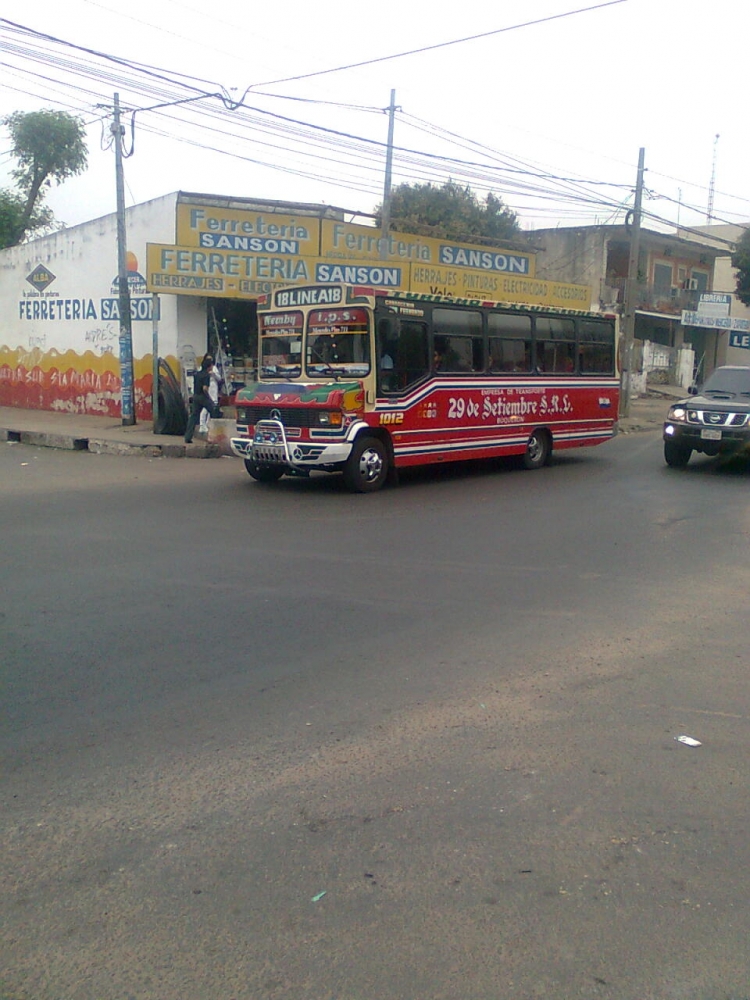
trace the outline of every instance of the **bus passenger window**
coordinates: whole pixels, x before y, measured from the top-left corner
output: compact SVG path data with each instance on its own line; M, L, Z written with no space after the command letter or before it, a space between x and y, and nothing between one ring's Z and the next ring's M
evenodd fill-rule
M432 311L434 341L436 348L439 344L442 358L438 370L456 373L470 373L484 370L484 352L482 314L477 310L460 307L435 307Z
M434 336L434 366L437 371L456 373L475 372L474 361L475 357L479 357L481 364L482 350L482 339L458 336Z
M536 343L536 370L551 373L574 373L576 365L576 343L575 324L572 319L548 316L536 316L535 321Z
M579 347L580 369L582 374L610 374L614 373L615 337L614 323L611 319L593 320L579 320Z
M531 368L530 358L531 354L531 345L529 341L495 338L489 338L489 370L493 372L528 372Z
M513 313L493 312L488 314L489 352L489 371L494 372L530 372L532 367L532 333L530 316Z

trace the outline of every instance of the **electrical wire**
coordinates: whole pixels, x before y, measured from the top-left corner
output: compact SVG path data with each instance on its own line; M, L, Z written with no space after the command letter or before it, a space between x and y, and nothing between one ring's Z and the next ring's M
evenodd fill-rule
M272 80L252 85L247 89L251 90L258 86L268 86L282 83L298 81L329 74L376 64L396 59L419 54L447 47L481 39L531 26L549 22L626 2L629 0L605 0L607 1L588 7L569 11L473 35L397 53L323 70Z
M363 171L381 176L386 143L363 136L282 115L259 107L249 107L227 97L227 89L217 83L213 93L194 85L209 82L187 75L170 76L165 70L119 58L67 42L1 18L0 26L26 41L26 46L14 42L4 47L5 53L53 68L59 74L69 73L158 100L148 108L131 101L133 115L149 110L174 109L164 117L173 127L217 133L236 143L250 142L312 161L324 159L331 167L331 151L337 150L341 161L322 175L315 170L252 158L238 151L213 147L193 138L139 126L141 130L273 169L373 194L380 188L361 176ZM622 201L590 189L623 189L631 185L561 175L537 167L413 116L399 113L399 121L440 141L478 153L484 160L469 160L407 147L394 147L394 175L412 182L444 183L447 177L502 193L506 205L515 198L516 211L530 199L538 204L527 211L543 212L542 201L555 201L559 215L621 211ZM341 107L352 112L382 113L383 109L256 92L254 96ZM28 78L64 86L61 78L16 68L16 74L25 73ZM74 48L76 58L67 58L49 49L49 45ZM80 94L102 97L97 91L79 86L74 90L80 102ZM83 107L61 100L56 102L82 113ZM226 127L226 109L234 110L231 127ZM490 32L438 46L454 44L498 32ZM649 217L668 225L674 224L652 213ZM191 103L190 119L181 113ZM218 106L209 106L213 98Z

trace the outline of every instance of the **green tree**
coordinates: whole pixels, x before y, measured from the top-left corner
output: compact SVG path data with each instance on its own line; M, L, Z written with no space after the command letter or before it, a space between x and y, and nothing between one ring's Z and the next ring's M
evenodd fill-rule
M26 199L19 193L6 189L0 189L0 249L10 246L15 245L18 232L23 229L23 221L26 204ZM37 234L43 233L52 229L55 223L52 211L44 205L39 205L34 211L27 227L27 232Z
M62 111L41 110L36 112L15 112L2 119L10 134L12 145L11 151L18 164L13 175L21 195L22 211L3 246L17 245L29 234L42 226L50 224L51 216L41 205L47 187L83 172L87 164L87 150L83 123L81 119ZM14 216L14 197L12 192L4 192L3 203L8 205L9 217Z
M732 265L737 269L736 284L736 293L741 302L746 305L750 305L750 228L747 228L737 245L736 250L732 257Z
M519 227L516 214L504 205L502 199L490 192L483 201L468 187L450 180L441 186L429 183L401 184L392 190L390 218L392 229L401 232L460 241L498 243L519 236ZM376 208L377 223L381 224L383 204Z

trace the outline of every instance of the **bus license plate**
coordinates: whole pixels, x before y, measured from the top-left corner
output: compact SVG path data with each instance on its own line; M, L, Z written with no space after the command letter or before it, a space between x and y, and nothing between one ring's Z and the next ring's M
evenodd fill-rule
M701 431L701 437L703 440L720 441L722 438L722 433L720 429L708 428L703 428Z

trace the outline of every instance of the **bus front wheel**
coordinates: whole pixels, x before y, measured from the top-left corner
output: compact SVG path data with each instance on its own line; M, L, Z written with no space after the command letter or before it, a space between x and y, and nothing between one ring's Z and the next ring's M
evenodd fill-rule
M549 435L545 430L538 429L533 431L527 442L526 450L522 457L522 463L524 468L528 470L533 470L538 469L545 465L549 460L551 453L551 443Z
M247 471L251 477L257 481L264 483L271 483L275 482L282 477L284 473L283 469L275 466L259 464L249 459L245 459L244 463Z
M388 476L389 464L387 449L383 442L376 437L366 436L358 439L354 444L350 455L345 464L343 472L345 484L350 491L360 493L376 491L384 485Z

